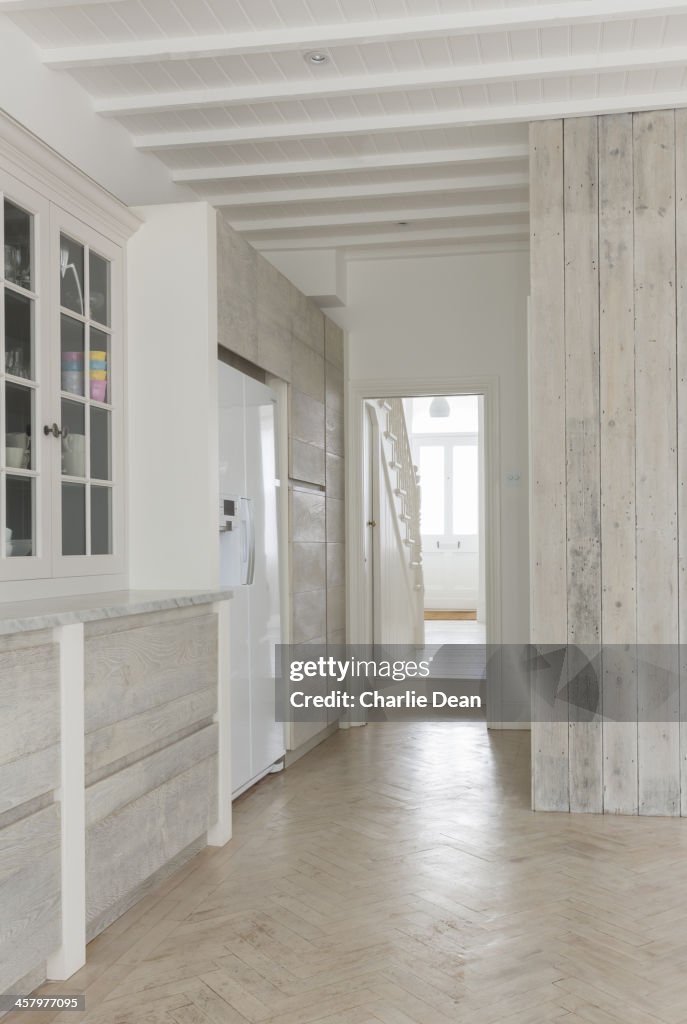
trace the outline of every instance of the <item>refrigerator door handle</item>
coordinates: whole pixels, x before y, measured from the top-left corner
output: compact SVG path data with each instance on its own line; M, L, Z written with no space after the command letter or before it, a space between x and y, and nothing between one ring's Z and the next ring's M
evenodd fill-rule
M247 564L248 558L248 529L246 519L242 518L240 523L241 531L241 562L243 565Z
M253 584L255 572L255 548L256 542L254 513L253 508L253 500L247 497L246 503L248 530L248 557L247 576L246 581L247 585Z

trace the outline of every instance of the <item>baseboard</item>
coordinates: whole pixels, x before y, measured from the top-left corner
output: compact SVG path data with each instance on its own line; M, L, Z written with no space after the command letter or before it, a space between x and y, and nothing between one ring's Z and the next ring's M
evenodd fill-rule
M286 752L285 761L286 769L321 743L339 731L339 722L337 720L312 737L295 750Z

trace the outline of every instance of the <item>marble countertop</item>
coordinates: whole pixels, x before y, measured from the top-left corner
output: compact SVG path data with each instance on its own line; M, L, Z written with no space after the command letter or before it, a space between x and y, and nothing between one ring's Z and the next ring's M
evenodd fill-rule
M214 591L124 591L2 603L0 607L0 636L72 624L200 605L231 599L233 595L233 588L224 588Z

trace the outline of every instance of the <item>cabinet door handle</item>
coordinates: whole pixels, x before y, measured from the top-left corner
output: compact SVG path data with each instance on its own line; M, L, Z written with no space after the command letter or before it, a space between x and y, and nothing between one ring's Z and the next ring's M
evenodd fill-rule
M44 433L46 436L51 435L56 438L63 436L63 432L55 422L51 426L47 425L44 426ZM68 431L65 428L64 435L65 437Z
M377 522L374 520L370 520L367 522L367 526L373 528L377 526Z

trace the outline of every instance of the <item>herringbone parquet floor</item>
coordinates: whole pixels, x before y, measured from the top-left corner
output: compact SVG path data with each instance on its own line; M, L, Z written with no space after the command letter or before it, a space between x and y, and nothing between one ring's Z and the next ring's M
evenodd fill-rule
M338 734L280 776L272 776L236 804L234 841L224 850L205 852L90 944L88 965L70 982L46 987L45 992L86 992L88 1013L10 1015L5 1021L105 1024L536 1024L680 1024L687 1021L687 820L532 814L529 810L529 733L487 733L482 723L382 724Z

